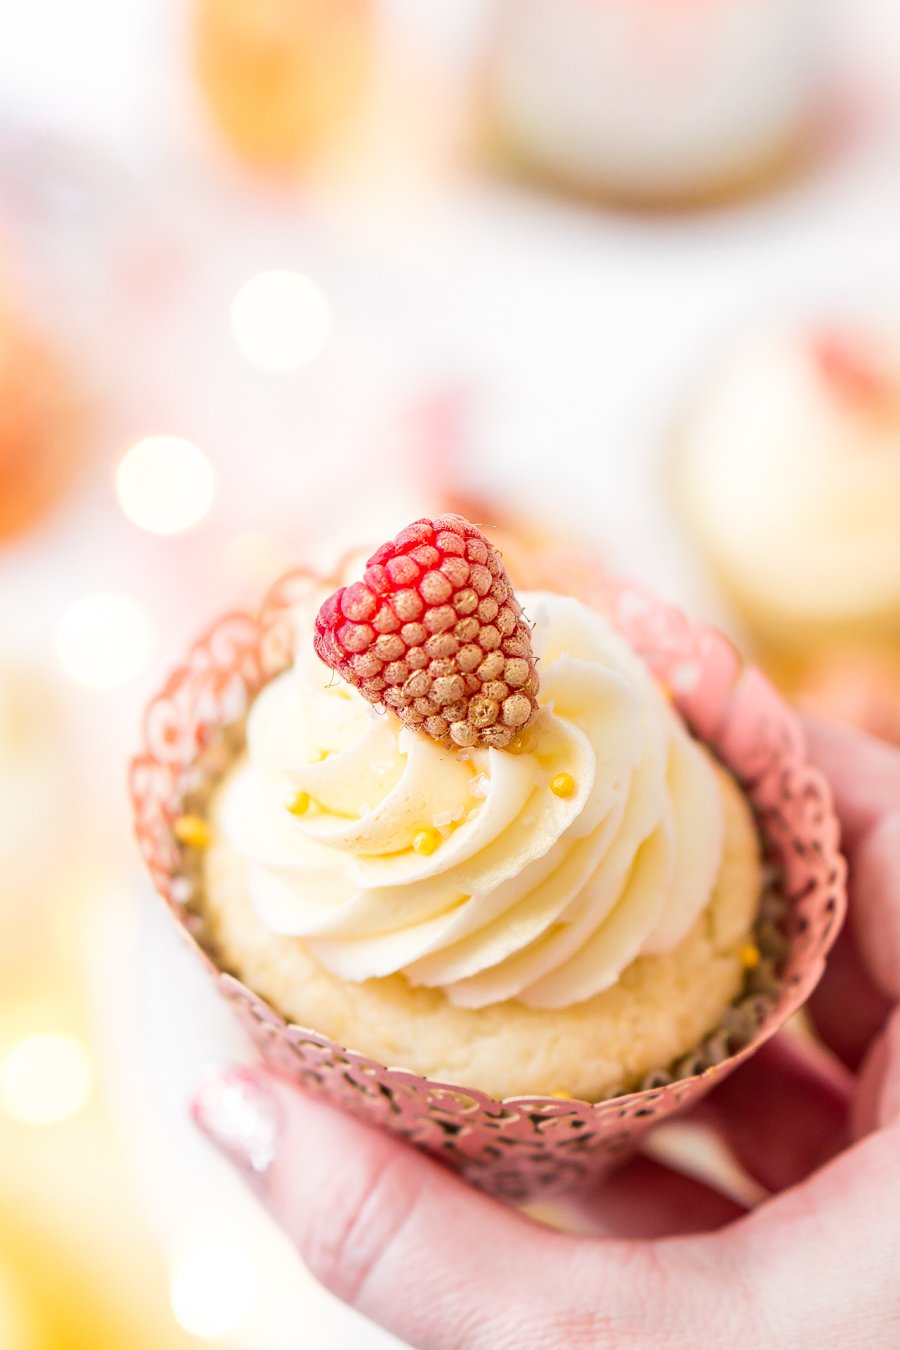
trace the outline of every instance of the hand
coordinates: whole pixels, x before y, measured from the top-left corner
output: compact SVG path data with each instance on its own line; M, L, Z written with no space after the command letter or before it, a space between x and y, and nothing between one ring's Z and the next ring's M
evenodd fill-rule
M721 1086L698 1112L719 1130L742 1164L772 1194L750 1212L699 1182L639 1156L592 1193L578 1196L579 1220L590 1236L553 1231L477 1192L421 1153L312 1099L262 1069L230 1070L200 1092L193 1109L199 1125L255 1179L260 1195L315 1275L340 1298L421 1350L545 1350L743 1347L888 1350L900 1342L900 993L900 753L853 733L810 722L807 727L812 755L832 781L851 867L851 917L808 1009L831 1053L780 1034Z

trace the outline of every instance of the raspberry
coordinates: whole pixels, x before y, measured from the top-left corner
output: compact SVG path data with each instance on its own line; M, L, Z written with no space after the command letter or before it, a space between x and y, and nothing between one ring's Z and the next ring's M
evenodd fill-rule
M831 388L848 403L857 407L878 409L889 402L893 393L891 382L886 370L879 368L873 352L866 350L863 343L852 335L826 330L814 336L812 346L813 354L822 375Z
M392 710L407 727L421 730L444 745L507 748L537 714L538 679L529 628L497 552L478 529L459 515L448 514L414 522L371 556L362 580L341 588L323 603L316 619L314 645L320 658L363 694L370 703Z

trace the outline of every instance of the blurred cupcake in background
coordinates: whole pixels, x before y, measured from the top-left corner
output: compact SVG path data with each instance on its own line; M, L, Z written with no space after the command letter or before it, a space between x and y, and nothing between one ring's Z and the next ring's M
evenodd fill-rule
M524 588L579 596L588 603L600 606L609 576L600 549L589 549L583 540L571 537L563 522L546 518L539 520L505 509L492 499L477 494L456 492L447 496L445 509L478 521L490 534L507 569Z
M637 205L673 207L727 197L770 184L799 161L810 144L820 82L818 0L498 0L486 79L487 135L501 161L577 192Z
M0 542L25 530L45 513L70 484L80 456L82 412L76 401L74 389L59 357L30 326L11 299L0 277Z
M370 0L197 0L194 17L195 63L200 86L218 129L240 157L259 166L283 170L303 163L341 138L359 115L370 80L373 51L373 14Z
M811 679L813 688L841 701L849 677L858 687L861 664L877 658L876 684L883 689L892 683L893 656L900 653L900 333L876 328L785 327L753 335L728 357L695 402L681 428L676 463L676 490L687 525L774 675L789 686Z

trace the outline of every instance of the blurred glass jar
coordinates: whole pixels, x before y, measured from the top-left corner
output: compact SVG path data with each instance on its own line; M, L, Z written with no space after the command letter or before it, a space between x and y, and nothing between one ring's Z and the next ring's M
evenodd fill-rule
M824 679L823 660L841 659L852 650L857 670L860 654L900 652L900 329L785 325L750 335L711 374L681 421L673 464L675 493L688 528L772 673L787 686L804 679L815 662L819 687Z
M502 159L574 191L640 205L675 206L736 194L769 184L799 161L810 142L820 82L820 0L497 0L493 37L487 68L486 101L488 136Z
M195 63L200 86L220 132L243 159L268 168L283 169L300 164L340 138L360 113L369 85L373 62L373 12L370 0L197 0L194 21Z

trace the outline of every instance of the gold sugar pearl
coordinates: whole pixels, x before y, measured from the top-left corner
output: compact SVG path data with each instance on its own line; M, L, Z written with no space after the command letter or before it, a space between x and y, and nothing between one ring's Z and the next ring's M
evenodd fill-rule
M441 837L436 829L426 828L417 832L414 837L412 843L413 850L423 856L427 856L433 853L439 845Z
M761 954L758 947L755 944L749 943L742 948L740 955L741 963L744 968L751 971L759 965L761 958Z
M310 795L306 791L300 790L292 795L286 803L287 810L296 816L302 816L309 810L311 803Z
M209 845L211 838L209 827L203 818L194 814L184 814L176 819L173 828L174 835L179 842L187 847L200 849L204 849Z
M560 1089L555 1091L550 1094L553 1098L561 1100L573 1100L571 1093L565 1090Z
M572 775L567 772L563 772L554 776L550 783L550 789L553 794L562 799L570 798L574 793L576 789L576 784Z

